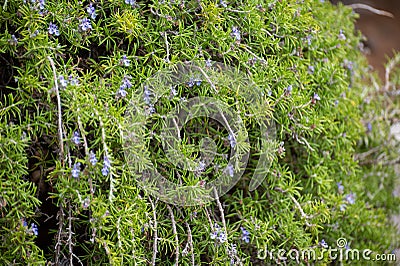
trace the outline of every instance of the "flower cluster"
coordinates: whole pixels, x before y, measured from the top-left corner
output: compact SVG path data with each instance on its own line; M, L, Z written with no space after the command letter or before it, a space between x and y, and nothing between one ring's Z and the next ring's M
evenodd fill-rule
M226 235L218 224L215 224L214 227L215 230L210 234L211 239L219 239L217 240L221 243L223 243L227 241L227 237Z
M338 192L339 194L343 194L344 188L343 184L342 186L342 181L340 181L336 183L338 188Z
M242 232L242 237L241 239L247 243L251 242L250 241L250 232L245 229L244 227L240 227L240 228Z
M60 34L60 33L58 29L58 26L55 24L51 22L50 23L48 28L48 32L50 35L59 36Z
M323 238L319 243L319 244L322 248L326 248L325 249L329 247L329 246Z
M233 26L232 29L231 36L235 38L236 42L240 42L241 40L241 33L239 29L237 27Z
M24 4L30 3L30 9L33 10L39 10L39 14L42 16L45 10L45 0L34 0L26 1L28 0L23 0Z
M109 174L111 165L109 158L106 156L104 156L103 167L101 171L103 175L103 176L107 176Z
M232 164L228 164L226 168L227 174L231 177L235 176L234 175L234 168Z
M95 20L96 16L97 16L95 8L91 2L88 7L86 9L87 12L92 19Z
M289 85L285 90L284 92L285 96L287 96L291 95L293 87L291 86L293 85Z
M78 178L80 173L80 166L82 165L78 162L79 163L75 163L73 166L73 168L71 173L74 178Z
M127 94L126 88L127 90L133 86L130 80L132 78L129 76L124 76L122 80L122 82L120 86L118 91L117 92L117 96L121 97L125 97Z
M202 81L201 79L194 79L192 76L187 83L187 84L189 87L193 87L194 85L199 86L201 85Z
M87 31L92 30L92 27L90 19L86 18L82 18L84 19L80 20L79 28L82 32L86 32Z
M96 165L98 161L94 152L92 151L90 151L89 158L89 162L93 165L91 166L95 166Z
M11 39L8 40L9 44L13 46L16 46L18 44L18 40L15 35L11 35Z
M79 145L80 143L80 136L79 132L75 131L73 134L73 138L72 136L71 140L74 144Z
M136 2L136 0L125 0L125 3L132 6L133 7L137 7L138 6Z
M120 65L122 65L128 67L130 66L130 61L127 57L127 55L123 55L120 61Z
M236 139L234 135L233 134L229 134L228 136L228 140L230 143L230 145L233 149L236 145Z

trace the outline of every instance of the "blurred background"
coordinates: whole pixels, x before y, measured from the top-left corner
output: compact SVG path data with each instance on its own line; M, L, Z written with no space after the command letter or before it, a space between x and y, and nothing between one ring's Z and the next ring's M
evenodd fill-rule
M357 20L356 27L366 37L365 44L365 53L371 66L378 71L381 78L384 78L384 65L387 61L387 58L392 56L394 51L400 51L400 0L346 0L340 1L336 0L332 0L333 3L341 2L346 5L357 4L364 4L379 10L391 13L394 17L389 17L386 15L378 15L366 9L360 8L355 8L354 11L360 15L359 19Z

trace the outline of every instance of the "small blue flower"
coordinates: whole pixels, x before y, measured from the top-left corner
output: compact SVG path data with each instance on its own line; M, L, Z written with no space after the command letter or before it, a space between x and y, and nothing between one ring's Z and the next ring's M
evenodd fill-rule
M37 236L38 234L38 228L36 224L32 223L31 225L31 229L33 233L33 234Z
M101 171L103 175L103 176L107 176L109 174L110 170L111 164L107 156L104 157L103 167Z
M124 89L120 88L117 92L117 96L119 97L123 97L122 98L126 97L127 93L128 92Z
M338 36L339 40L346 40L346 36L344 34L342 30L341 29Z
M227 5L225 1L221 0L220 1L220 5L225 8L227 7Z
M372 130L372 125L369 121L366 126L367 130L367 132L371 132Z
M80 20L79 29L84 32L90 30L92 30L92 27L90 19L86 18L82 18L84 19Z
M68 78L69 84L73 86L75 86L79 85L79 82L77 78L74 78L71 74Z
M10 45L16 46L18 44L18 40L15 35L11 35L11 39L10 39L7 41L11 44Z
M338 188L338 192L341 194L342 194L344 190L344 186L342 185L342 181L340 181L336 183Z
M206 67L211 67L212 66L212 62L211 59L208 59L205 61Z
M132 7L136 7L137 5L136 0L125 0L125 3L132 6Z
M314 93L313 98L314 101L318 101L321 100L320 96L316 93Z
M121 83L120 89L128 89L132 87L133 86L130 80L132 78L129 76L124 76L122 80L122 85Z
M130 61L127 57L127 55L123 55L120 61L120 65L122 65L128 67L130 66Z
M149 90L147 86L144 86L144 91L143 98L146 104L149 105L151 101L150 96L151 96L151 92Z
M80 173L80 163L78 163L80 162L76 163L73 165L73 169L71 173L73 174L71 175L75 178L78 178Z
M234 168L232 164L228 164L227 168L226 168L228 173L230 177L233 177L234 175Z
M310 74L314 74L315 70L314 66L310 65L309 67L308 65L308 73Z
M187 84L189 87L193 87L195 84L195 82L192 76L187 83Z
M57 25L53 24L55 23L50 22L48 29L48 33L51 35L59 36L60 35Z
M63 75L61 75L58 77L59 85L62 89L65 89L66 88L68 84L68 80L65 79Z
M25 219L26 218L22 218L21 220L23 224L24 227L27 227L28 225Z
M94 21L96 17L97 16L95 8L91 2L90 4L87 8L86 10L87 12Z
M293 88L292 85L289 85L285 90L284 94L287 96L289 96L291 93Z
M222 232L221 232L218 237L218 240L221 242L219 243L223 243L226 242L227 238L226 234Z
M228 139L230 141L230 145L233 149L236 145L236 140L234 136L235 135L229 134Z
M196 86L200 86L202 82L202 80L199 80L199 79L195 81Z
M250 241L250 232L245 229L244 227L240 227L240 228L242 232L242 237L241 239L247 243L251 242Z
M210 236L211 239L216 239L218 235L217 231L215 231L211 233Z
M90 163L94 166L96 165L98 160L97 159L95 153L92 151L90 151L89 158Z
M341 204L339 207L340 211L344 212L346 209L347 205L345 204Z
M322 239L319 243L321 247L326 248L328 248L329 247L327 243L326 243L324 239Z
M234 37L237 42L240 42L241 38L241 33L239 29L238 28L234 26L233 28L232 26L232 29L231 36Z
M75 131L73 134L73 138L72 136L71 141L77 145L81 144L80 143L80 137L79 132Z
M175 90L174 86L171 86L171 92L170 93L171 97L173 97L177 95L178 93L176 89Z
M337 106L338 106L339 102L339 100L335 100L334 105Z
M345 196L345 200L350 204L354 204L355 202L355 195L354 193L350 193Z

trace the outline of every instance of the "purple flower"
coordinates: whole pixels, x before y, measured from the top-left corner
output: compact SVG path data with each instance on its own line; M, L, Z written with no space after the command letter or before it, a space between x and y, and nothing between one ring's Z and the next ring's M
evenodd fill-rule
M136 7L137 5L136 0L125 0L125 3L131 5L132 7Z
M341 194L342 194L344 190L344 186L342 185L342 181L340 181L336 183L338 188L338 192Z
M289 85L285 90L284 94L286 95L284 96L289 96L291 94L292 90L292 85Z
M21 220L24 227L27 227L28 225L25 219L26 218L22 218Z
M84 200L82 205L83 209L87 209L89 207L90 203L90 200L87 196Z
M354 204L355 202L355 195L354 193L350 193L345 196L345 200L350 204Z
M339 40L346 40L346 36L344 34L342 30L341 29L338 36Z
M121 88L117 91L117 95L118 97L122 97L122 98L126 97L127 93L127 91L125 89Z
M313 98L314 101L318 101L321 100L320 96L316 93L314 93Z
M371 132L372 130L372 125L369 121L366 126L367 130L367 132Z
M342 211L342 212L346 210L346 204L341 204L339 207L340 211Z
M77 145L81 144L80 143L80 137L79 132L75 131L73 134L73 138L72 136L71 141Z
M237 42L240 42L241 38L241 34L240 30L236 27L232 27L232 29L231 36L234 37Z
M107 176L109 174L110 170L111 164L107 156L104 157L103 167L101 171L103 175L103 176Z
M326 243L324 239L322 239L319 243L321 247L326 248L328 248L329 247L327 243Z
M204 161L200 161L197 167L196 166L196 171L201 171L199 172L203 171L204 171L204 170L206 166L206 165Z
M11 44L10 45L16 46L18 44L18 40L15 35L11 35L11 39L10 39L7 41Z
M71 74L68 78L69 84L73 86L79 85L79 82L77 78L74 78Z
M187 83L187 84L189 87L193 87L195 83L194 79L193 78L192 76Z
M92 27L90 19L86 18L82 18L84 19L80 20L79 29L84 32L90 30L92 30Z
M309 74L313 74L315 71L315 70L314 66L310 65L309 67L308 65L308 72Z
M221 242L219 243L223 243L226 242L227 238L226 234L222 232L221 232L218 237L218 240Z
M221 0L220 1L220 5L225 8L227 7L227 5L225 1Z
M92 151L90 151L89 158L90 163L94 166L96 165L98 160L97 159L95 153Z
M67 86L68 85L68 81L62 76L64 75L61 75L58 77L59 85L62 89L65 89Z
M122 80L122 84L120 85L120 89L128 89L132 87L132 83L130 81L131 77L129 76L124 76Z
M230 141L230 145L233 149L236 145L236 140L234 136L235 135L229 134L228 139Z
M73 166L72 175L74 178L78 178L80 173L80 163L78 162L79 163L75 163Z
M33 233L33 234L37 236L38 234L38 228L36 224L32 223L31 225L31 229Z
M211 67L212 66L212 62L211 59L208 59L205 61L206 67Z
M120 61L120 65L126 66L126 67L130 66L130 61L127 57L126 55L123 55L121 60Z
M234 175L234 168L232 164L228 164L228 167L227 165L226 169L230 177L233 177Z
M338 106L339 102L339 100L335 100L334 105L337 106Z
M195 81L196 86L200 86L202 82L203 81L199 79Z
M240 228L242 232L242 237L241 239L247 243L251 242L250 241L250 234L244 227L240 227Z
M90 4L87 8L86 10L87 12L94 21L96 17L97 16L95 8L91 2Z
M55 23L50 22L48 29L48 33L51 35L59 36L60 35L57 25L53 24Z
M144 91L143 98L146 104L149 105L150 105L151 99L150 100L151 93L146 85L145 87L144 85Z

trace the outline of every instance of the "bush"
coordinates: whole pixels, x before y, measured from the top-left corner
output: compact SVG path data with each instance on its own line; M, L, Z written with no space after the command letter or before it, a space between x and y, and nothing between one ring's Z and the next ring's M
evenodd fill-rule
M51 262L60 265L110 264L115 265L200 265L265 265L260 252L266 249L311 250L324 257L317 262L337 261L324 252L327 246L357 249L370 249L376 253L389 253L396 245L388 218L400 201L389 197L395 175L390 167L360 165L355 154L369 150L371 144L382 145L364 126L363 113L378 108L363 103L365 64L358 49L360 38L353 33L354 12L347 8L318 1L255 1L251 2L179 1L139 2L125 0L85 2L4 1L0 17L0 53L2 80L0 159L1 190L0 201L1 263L8 265L44 265ZM159 187L146 180L143 170L152 165L171 182L188 184L194 187L191 200L196 200L224 167L236 174L244 167L238 162L230 168L227 156L218 156L210 164L191 171L182 168L163 147L162 122L169 112L195 96L212 97L228 104L235 115L239 115L248 133L248 143L242 132L233 138L223 125L203 116L191 119L181 131L183 141L178 145L184 155L199 163L201 152L197 146L200 139L207 137L214 140L216 154L227 154L233 150L250 154L248 165L239 182L216 200L191 206L175 206L157 198ZM244 98L255 91L240 87L241 81L219 77L220 86L216 87L204 76L181 76L185 81L172 88L155 82L151 87L142 86L155 74L189 60L204 69L197 73L227 74L228 68L246 74L260 92L262 103L248 104ZM273 117L276 134L265 151L258 119ZM253 192L248 186L255 171L265 178ZM264 169L256 169L262 155L269 156ZM384 182L375 182L374 173L384 171ZM173 194L169 199L182 204L182 197ZM347 245L335 241L345 237ZM297 262L306 265L307 258Z

